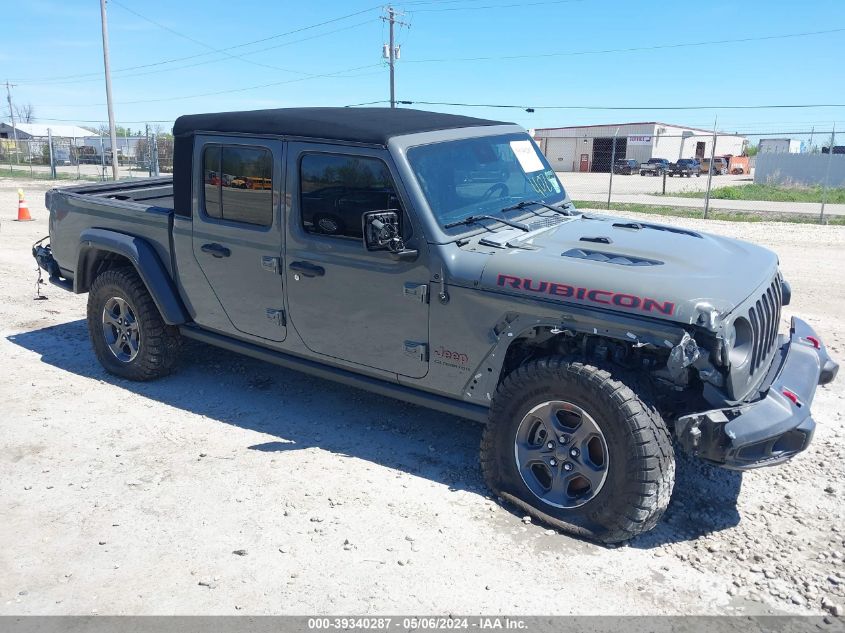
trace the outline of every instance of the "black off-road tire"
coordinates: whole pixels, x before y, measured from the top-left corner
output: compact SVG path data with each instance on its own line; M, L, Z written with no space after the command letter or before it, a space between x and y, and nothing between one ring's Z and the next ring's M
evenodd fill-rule
M87 306L87 319L89 334L96 355L99 361L108 372L125 379L137 381L148 381L170 374L176 361L181 344L181 336L177 328L165 323L145 285L132 267L110 269L97 276L90 288ZM131 308L140 333L137 354L130 361L119 360L109 347L103 325L103 312L107 302L114 299L124 300Z
M539 521L561 531L605 543L623 542L651 529L658 523L669 503L674 483L675 461L670 433L658 412L607 370L560 357L551 357L526 364L509 374L501 383L494 396L487 425L482 436L480 456L482 470L487 485L505 501L518 507ZM592 417L605 437L607 454L607 473L603 485L591 499L579 507L567 508L548 504L532 492L521 475L515 455L515 442L522 419L536 406L547 401L564 401L576 405Z

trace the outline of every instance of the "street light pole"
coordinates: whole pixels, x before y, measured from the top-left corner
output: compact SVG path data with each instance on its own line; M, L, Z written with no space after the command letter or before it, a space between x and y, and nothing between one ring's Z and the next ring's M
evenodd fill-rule
M112 159L112 179L117 180L119 176L119 171L117 155L117 141L113 107L112 92L110 69L109 50L108 33L106 9L106 0L100 0L104 67L107 103Z

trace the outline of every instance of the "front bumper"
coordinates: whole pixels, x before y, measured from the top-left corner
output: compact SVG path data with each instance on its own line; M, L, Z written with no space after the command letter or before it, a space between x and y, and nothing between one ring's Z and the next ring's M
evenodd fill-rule
M801 319L792 318L789 337L782 337L783 343L774 358L774 363L779 367L764 397L757 401L739 406L686 415L676 420L675 431L678 441L686 451L716 465L735 470L744 470L777 464L787 460L808 447L815 429L815 423L811 416L810 408L817 386L829 383L835 378L839 367L828 355L824 346L811 327Z

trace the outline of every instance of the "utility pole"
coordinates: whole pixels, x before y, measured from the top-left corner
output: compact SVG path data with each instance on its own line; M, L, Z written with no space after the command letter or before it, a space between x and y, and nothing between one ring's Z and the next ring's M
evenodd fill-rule
M610 170L610 175L608 191L608 196L607 207L608 211L611 207L612 186L614 170L616 151L617 138L619 131L617 127L613 137L612 153L611 157Z
M711 188L714 164L715 151L717 139L717 126L718 116L714 120L714 124L711 150L709 162L707 187L704 206L704 220L708 217Z
M402 26L409 26L408 24L396 19L397 13L395 9L389 4L386 8L387 16L382 16L382 20L387 21L389 25L389 44L385 46L384 57L388 59L389 65L390 97L390 107L395 108L396 99L395 98L395 62L399 55L399 48L395 46L395 38L394 27L396 23Z
M117 153L117 142L113 106L109 54L108 31L107 25L106 6L106 0L100 0L104 66L108 114L112 157L112 179L117 180L119 176L119 171Z
M833 124L830 141L828 158L824 182L823 184L821 208L819 219L819 223L824 223L824 215L827 197L827 192L833 154L834 153L835 137L835 121Z
M13 136L15 148L15 152L17 155L18 147L18 140L14 115L14 113L10 88L17 86L14 84L10 84L8 80L6 82L7 98L10 114L11 123L13 131ZM11 159L10 162L11 165Z

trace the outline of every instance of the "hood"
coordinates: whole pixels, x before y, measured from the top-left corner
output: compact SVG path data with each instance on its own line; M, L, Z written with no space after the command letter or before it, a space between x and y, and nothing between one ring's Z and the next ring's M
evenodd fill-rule
M710 327L777 274L777 257L773 252L749 243L676 227L613 217L584 215L567 219L551 228L529 233L498 231L494 238L499 240L482 272L481 285L489 289L511 292L685 323L696 323ZM491 244L491 235L487 234L481 242Z

